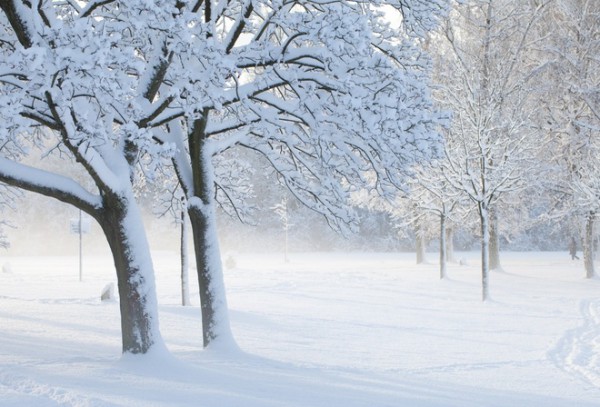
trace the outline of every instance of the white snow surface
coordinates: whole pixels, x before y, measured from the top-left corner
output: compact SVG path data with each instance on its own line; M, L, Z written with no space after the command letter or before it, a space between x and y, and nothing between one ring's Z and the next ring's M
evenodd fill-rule
M0 257L5 266L0 275L0 406L163 406L264 407L491 406L600 406L600 279L584 280L581 261L571 261L567 253L503 253L503 272L491 272L491 301L482 304L477 252L456 254L469 265L449 264L447 280L439 280L437 264L415 265L414 254L332 253L290 254L291 262L284 263L283 255L235 254L236 268L224 271L232 329L239 348L203 350L197 291L192 290L192 307L181 307L177 253L154 252L161 332L170 352L161 351L145 356L121 356L118 302L100 302L101 289L115 278L110 257L84 257L84 282L78 282L78 257ZM197 286L194 273L190 273L192 288Z

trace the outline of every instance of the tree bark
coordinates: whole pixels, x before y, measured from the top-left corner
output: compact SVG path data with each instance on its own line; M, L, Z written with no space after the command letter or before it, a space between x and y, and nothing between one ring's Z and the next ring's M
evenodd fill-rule
M192 200L189 204L188 213L190 220L193 238L198 278L202 318L203 344L205 348L216 341L227 341L232 340L230 329L220 254L216 233L213 209L211 205L205 205Z
M583 250L584 262L586 274L586 278L592 278L595 276L594 253L593 240L594 242L594 229L595 213L591 213L587 215L586 223Z
M158 327L158 318L156 314L157 304L153 269L148 245L145 234L137 232L143 229L142 219L137 208L133 202L133 195L124 197L117 194L105 194L103 208L99 212L96 217L102 228L109 244L113 257L117 276L120 301L122 341L122 349L123 353L143 354L148 352L155 344L162 343Z
M28 30L25 22L15 6L16 0L12 1L8 0L2 0L0 3L0 8L5 14L18 39L20 44L25 48L30 48L32 45L32 41L31 34Z
M186 191L188 195L188 214L190 221L194 247L198 279L202 318L203 346L207 347L215 342L226 343L234 343L230 328L221 260L217 235L215 205L213 196L214 188L213 176L214 172L210 155L205 151L204 128L207 118L196 121L194 131L189 138L190 153L192 172L193 188Z

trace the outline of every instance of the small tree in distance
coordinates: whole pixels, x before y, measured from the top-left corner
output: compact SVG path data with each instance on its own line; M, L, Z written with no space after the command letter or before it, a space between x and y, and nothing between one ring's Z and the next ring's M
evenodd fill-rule
M600 173L598 130L600 126L600 62L597 57L600 52L600 37L598 37L598 26L600 22L600 5L597 1L583 0L563 0L552 5L551 23L548 45L544 48L551 62L548 77L553 85L544 95L544 104L546 108L544 118L549 131L554 135L549 160L552 166L551 187L556 192L558 211L565 217L577 217L581 222L585 274L587 278L592 278L596 273L594 263L594 230L600 208L598 177Z
M444 160L437 160L428 165L423 165L416 168L416 178L411 184L411 191L408 198L413 201L421 212L431 213L435 215L439 218L439 251L440 279L447 278L447 263L449 259L448 248L454 245L446 240L453 237L448 232L448 226L456 216L461 204L464 204L464 197L451 184L443 175L449 170L444 164Z

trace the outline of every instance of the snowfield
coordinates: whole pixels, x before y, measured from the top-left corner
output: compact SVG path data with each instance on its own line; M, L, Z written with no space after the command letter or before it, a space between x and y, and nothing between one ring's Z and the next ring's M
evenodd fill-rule
M154 252L161 330L169 352L158 350L149 356L122 356L117 301L100 302L101 288L116 280L110 257L84 257L84 282L78 282L78 257L3 257L0 275L0 406L165 406L254 407L503 406L600 406L600 280L584 280L581 261L571 261L567 253L503 253L503 271L491 273L491 301L482 304L477 252L456 254L468 265L450 264L447 280L440 281L437 264L415 265L413 254L333 253L290 254L291 263L283 263L283 255L234 255L236 266L225 271L232 327L239 348L203 350L196 282L192 275L193 307L181 307L177 253Z

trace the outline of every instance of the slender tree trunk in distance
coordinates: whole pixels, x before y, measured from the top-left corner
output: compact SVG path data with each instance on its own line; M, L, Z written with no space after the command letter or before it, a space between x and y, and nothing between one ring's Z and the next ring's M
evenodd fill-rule
M453 241L454 231L452 227L447 227L446 230L446 251L447 261L450 262L454 262L456 261L454 253L454 248Z
M481 228L481 245L482 267L482 300L485 301L489 299L489 238L489 213L485 204L481 203L479 205Z
M478 206L480 216L481 228L481 245L482 267L482 300L485 302L489 297L489 245L490 241L489 210L489 201L485 200L488 196L487 177L489 158L483 149L481 143L480 145L482 156L480 160L481 171L480 178L480 183L481 187L480 194L484 199L483 201L479 201ZM489 99L489 83L490 73L489 75L490 64L491 24L493 20L493 2L489 0L487 4L485 30L485 34L483 40L483 58L481 91L483 103L488 103Z
M79 281L81 282L83 279L83 218L82 211L83 210L79 209L78 227L79 249Z
M585 233L583 247L583 252L586 275L586 278L592 278L595 276L594 253L593 254L594 248L594 232L593 234L594 229L595 213L590 213L587 218L586 221Z
M187 306L191 305L189 291L189 277L188 244L188 225L187 227L188 217L186 209L182 207L181 216L181 235L180 240L181 248L180 246L181 262L181 294L182 306Z
M497 213L495 209L489 209L489 217L490 221L489 223L490 237L489 248L490 252L489 265L490 270L496 270L501 271L502 269L500 262L500 242L499 229L498 218Z
M415 237L416 241L416 264L422 264L426 262L426 244L423 231L421 226L417 225Z
M440 279L446 278L447 274L447 246L446 239L447 235L446 224L446 215L442 212L440 215Z
M105 194L104 199L104 208L96 217L104 232L112 253L117 275L120 304L122 343L122 353L142 354L146 353L154 346L162 343L158 327L157 304L153 268L148 245L145 234L138 232L144 228L141 216L133 200L133 194L123 197L117 194Z

